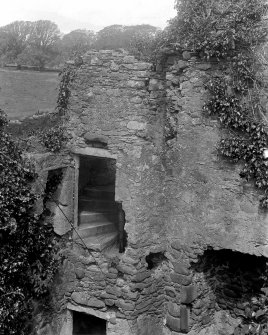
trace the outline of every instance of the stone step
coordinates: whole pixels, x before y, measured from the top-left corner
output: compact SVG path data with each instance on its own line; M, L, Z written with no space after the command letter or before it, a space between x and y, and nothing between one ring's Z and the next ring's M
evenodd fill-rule
M82 198L86 198L97 199L107 200L114 201L115 193L115 189L114 185L111 185L107 186L87 186L83 189L82 194Z
M81 198L79 198L79 209L83 211L103 212L111 211L116 212L117 208L116 204L114 201L110 200L92 199L83 197Z
M79 225L84 224L97 223L115 222L113 223L117 222L118 216L116 212L112 211L112 212L108 210L107 212L97 212L81 211L79 214Z
M83 224L78 227L78 232L81 237L86 237L95 236L108 233L115 232L117 231L117 227L116 227L115 223L107 221L108 222L96 222L88 224Z
M95 236L91 237L83 238L83 241L89 249L97 251L101 251L115 244L118 240L118 233L116 232L111 232L113 233L102 234L104 235ZM83 245L82 241L79 239L77 239L76 243L79 243Z

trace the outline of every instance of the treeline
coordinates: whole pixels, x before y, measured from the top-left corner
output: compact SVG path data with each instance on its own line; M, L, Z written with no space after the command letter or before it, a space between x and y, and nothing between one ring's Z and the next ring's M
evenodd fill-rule
M40 20L35 22L25 21L16 21L5 26L0 27L0 60L2 65L9 63L13 63L34 66L41 68L48 67L57 67L64 63L67 59L72 59L84 53L90 49L113 49L124 48L145 59L150 58L156 42L161 32L159 28L149 25L138 25L130 26L114 25L108 26L96 33L90 30L80 29L72 31L67 34L62 34L56 24L48 20Z

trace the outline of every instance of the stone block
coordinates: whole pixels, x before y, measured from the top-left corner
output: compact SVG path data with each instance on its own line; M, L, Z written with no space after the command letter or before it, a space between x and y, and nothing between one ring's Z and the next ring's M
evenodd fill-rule
M112 60L110 67L111 71L115 71L115 72L119 70L119 68L118 64L117 64L113 61Z
M158 80L153 78L154 79L150 79L149 84L149 90L151 91L160 90L164 88L163 84L162 82Z
M171 316L176 318L180 317L180 308L176 303L170 302L168 304L168 311Z
M172 248L178 251L181 251L182 250L182 246L179 240L176 240L172 242L171 245Z
M181 290L181 303L186 304L191 304L196 298L197 294L197 290L196 286L192 285L188 286L183 286Z
M167 315L166 319L166 323L168 327L172 330L179 332L181 328L180 320L179 318L175 318L169 315Z
M201 64L197 64L196 67L197 68L200 70L204 70L205 71L211 68L211 64L207 63L199 63Z
M113 306L115 303L116 302L112 299L105 299L105 304L108 306Z
M123 63L128 64L136 63L134 62L136 61L134 56L128 56L130 55L126 56L123 58Z
M50 209L54 212L54 216L53 225L55 233L61 236L69 232L72 228L68 220L71 222L73 221L73 201L74 173L74 169L69 168L64 171L62 183L61 185L53 196L53 199L57 200L58 206L55 205L54 202L51 202L53 206ZM66 216L68 219L67 221Z
M121 295L122 294L120 289L116 287L108 286L106 289L106 291L107 293L115 296L120 297Z
M192 277L191 275L189 276L182 275L174 273L171 273L170 277L173 282L178 284L186 286L190 285L192 281Z
M76 303L79 305L83 305L91 307L100 308L101 308L105 307L105 303L103 301L93 297L87 297L84 292L73 292L71 296L71 299Z
M187 333L189 330L189 325L190 309L185 306L181 306L180 309L180 327L181 331Z
M75 269L75 272L77 279L81 279L84 278L85 274L85 271L82 269Z
M188 60L191 58L191 53L187 51L184 51L182 54L183 59Z
M202 319L201 323L203 324L201 325L205 325L204 326L209 324L211 321L211 316L209 315L205 315Z
M110 323L114 325L117 323L116 318L117 317L111 317L109 320Z
M96 308L101 308L105 307L105 303L103 301L93 297L94 298L89 298L87 302L87 306L93 307Z
M85 141L88 142L99 142L103 144L103 145L107 145L109 140L109 138L105 136L101 135L93 135L89 132L86 132L83 137L84 137Z
M119 264L117 268L117 270L125 274L132 275L134 275L136 273L136 269L132 266L130 266L123 264Z
M178 70L182 70L189 66L189 63L187 61L179 60L174 66L175 69Z
M152 300L153 299L148 299L141 301L137 302L135 307L136 307L137 310L145 309L149 309L150 304L151 306Z
M182 262L178 261L174 262L172 262L172 264L174 267L174 271L179 274L185 275L189 275L189 273L188 266Z
M134 88L138 89L145 88L145 81L139 80L140 81L134 80L131 80L127 81L126 85L128 86L126 87Z
M71 295L71 299L76 303L79 305L87 305L87 298L83 292L73 292Z
M129 121L127 125L127 128L131 130L136 130L140 131L146 129L147 127L146 123L135 121Z
M109 273L118 274L118 270L112 267L110 268L109 269Z
M145 279L150 277L151 273L148 271L143 271L145 272L140 272L135 275L134 281L139 282L141 282L145 280Z
M122 300L121 300L117 302L116 301L116 305L122 309L122 310L129 311L133 311L135 309L135 305L134 302L126 302Z
M165 287L165 291L168 296L172 298L174 298L176 296L176 292L174 288L172 287Z
M109 273L105 276L109 279L116 279L117 278L117 274L111 273Z

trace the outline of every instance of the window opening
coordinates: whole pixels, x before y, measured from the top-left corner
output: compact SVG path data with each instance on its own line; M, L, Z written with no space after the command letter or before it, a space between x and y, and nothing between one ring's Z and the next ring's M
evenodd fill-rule
M147 267L150 271L151 270L158 267L159 266L163 263L163 261L167 260L163 252L158 252L156 253L150 253L147 257L146 255L145 259L148 265Z

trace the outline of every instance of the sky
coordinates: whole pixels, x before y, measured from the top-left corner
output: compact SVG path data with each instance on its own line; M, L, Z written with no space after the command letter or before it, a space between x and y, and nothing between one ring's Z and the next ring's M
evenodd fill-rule
M0 15L0 27L17 20L25 20L34 21L42 19L50 20L56 23L64 34L76 29L88 29L97 31L109 25L116 24L128 25L145 24L150 24L162 28L166 26L167 22L170 18L174 17L176 13L174 9L174 0L6 0L2 1Z

